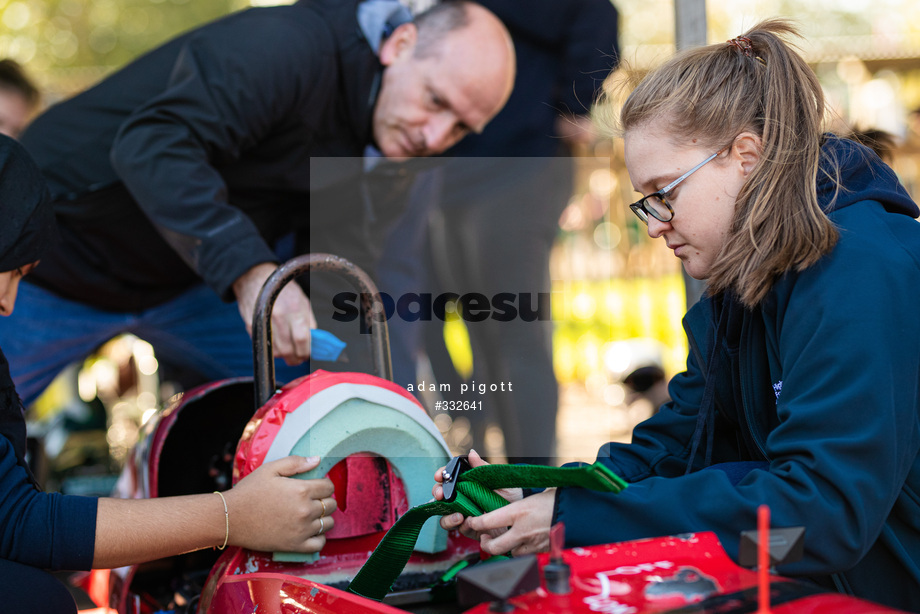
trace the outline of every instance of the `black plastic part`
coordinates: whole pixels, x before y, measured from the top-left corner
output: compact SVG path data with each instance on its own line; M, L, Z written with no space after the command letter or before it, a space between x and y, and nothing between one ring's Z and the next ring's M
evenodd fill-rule
M804 553L804 527L792 527L788 528L770 528L769 533L769 549L770 565L775 566L795 562L801 559ZM757 553L759 540L757 530L742 531L739 549L739 565L750 568L756 567L758 563Z
M522 557L480 564L459 572L457 576L457 598L462 606L469 607L487 601L497 601L500 608L511 607L506 601L512 597L536 590L540 587L540 576L537 560L534 554ZM504 608L500 611L510 611Z
M571 567L562 560L556 561L552 560L543 567L543 575L547 592L563 595L571 593L571 586L570 579Z
M444 500L450 502L456 498L456 486L462 473L471 468L467 455L460 455L451 459L445 467L442 473L443 480L442 485Z

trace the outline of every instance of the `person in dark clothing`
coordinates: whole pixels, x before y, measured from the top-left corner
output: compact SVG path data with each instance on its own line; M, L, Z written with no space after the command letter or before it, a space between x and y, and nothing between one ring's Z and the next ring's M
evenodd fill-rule
M72 597L60 582L44 570L80 570L118 567L205 548L238 544L261 550L319 551L326 541L323 533L333 527L330 515L336 506L330 479L304 480L288 477L313 469L320 459L291 456L262 466L225 493L217 493L143 500L100 499L41 492L35 482L25 460L26 429L22 404L16 392L5 355L0 350L0 579L0 602L5 613L77 612ZM22 146L12 139L0 135L0 316L12 315L21 279L34 271L54 237L54 217L41 174ZM266 513L279 522L264 523Z
M495 16L475 3L432 9L414 20L397 0L301 0L293 5L248 9L196 29L148 53L89 90L48 110L34 121L21 139L48 179L63 239L22 289L29 310L0 328L0 339L13 359L14 379L29 402L61 368L119 332L133 332L151 342L163 359L216 379L252 373L252 359L246 334L258 290L277 264L276 241L295 232L298 251L330 251L368 268L374 264L376 238L401 204L376 185L381 177L399 180L406 172L402 160L441 152L469 132L479 132L503 105L513 84L514 57L509 35ZM330 310L322 298L311 301L296 284L288 284L275 303L272 318L275 356L295 365L310 357L310 329L317 327L314 311ZM367 172L365 155L386 158ZM64 325L52 328L46 315L55 314ZM304 369L278 374L286 380Z
M22 66L14 60L9 58L0 59L0 133L17 139L32 116L37 110L41 100L41 95L39 90L26 73Z
M805 528L803 559L778 567L781 574L808 578L825 587L912 611L920 606L920 322L914 316L920 284L920 211L888 166L868 147L821 131L825 108L822 89L813 71L784 39L797 33L789 22L769 19L729 42L684 51L644 78L619 111L619 129L624 136L626 165L634 186L644 197L630 206L654 238L663 238L693 278L708 280L708 295L688 312L683 322L691 347L686 370L669 382L670 403L635 429L631 444L606 443L597 457L631 484L616 497L575 488L552 489L517 500L495 512L466 520L464 531L476 533L510 526L502 536L480 535L483 548L490 553L546 550L550 525L564 521L568 546L713 530L730 556L737 557L741 532L755 527L758 506L769 505L773 526ZM456 527L463 518L444 517L442 526Z
M412 211L396 230L391 250L385 251L386 273L381 280L396 297L427 286L434 296L447 292L493 297L503 293L526 296L515 304L520 314L509 320L465 320L473 353L473 372L467 379L486 386L481 411L463 413L472 422L472 444L481 448L489 422L502 428L506 453L511 461L552 464L559 388L553 370L549 259L561 214L573 192L574 171L573 147L594 137L588 115L602 82L618 63L618 12L609 0L534 0L522 11L517 0L481 0L510 30L518 60L515 85L507 104L482 133L470 136L446 152L447 159L436 179L428 179L438 187L424 191L425 211ZM416 383L413 368L407 376L399 372L403 364L414 366L416 355L424 347L436 378L458 392L462 383L447 355L439 319L432 326L393 318L394 371L400 384ZM514 391L489 391L489 387L510 382ZM537 318L519 315L540 307ZM412 234L423 236L424 240L406 240ZM461 305L469 313L479 306ZM405 246L417 243L416 252ZM437 203L429 213L428 202ZM417 256L428 251L430 258Z

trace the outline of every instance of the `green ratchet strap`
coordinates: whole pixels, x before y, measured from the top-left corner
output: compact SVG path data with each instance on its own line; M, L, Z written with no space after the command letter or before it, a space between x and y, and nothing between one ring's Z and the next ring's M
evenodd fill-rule
M447 497L454 500L431 501L410 509L390 528L369 558L349 585L348 591L379 602L384 598L410 558L422 526L430 517L447 515L459 512L466 516L476 516L493 511L507 504L505 499L492 491L502 488L532 488L575 487L617 493L626 488L627 483L600 462L587 466L562 468L533 465L485 465L456 472L460 461L465 462L464 457L455 457L444 471L455 470L452 476L445 475L444 489Z

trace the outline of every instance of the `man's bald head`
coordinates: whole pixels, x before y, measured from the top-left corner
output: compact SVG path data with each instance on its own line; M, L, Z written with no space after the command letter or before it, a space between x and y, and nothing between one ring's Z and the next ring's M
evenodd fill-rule
M469 132L480 132L505 104L513 86L515 70L514 48L510 35L500 20L481 5L463 0L446 0L418 16L413 22L399 26L381 47L380 59L386 68L374 115L374 135L377 145L386 156L398 158L437 154L453 145Z
M464 0L444 0L416 16L413 21L418 31L418 38L415 49L416 57L426 57L438 51L439 47L438 42L443 40L450 33L467 27L470 23L469 11L471 3Z

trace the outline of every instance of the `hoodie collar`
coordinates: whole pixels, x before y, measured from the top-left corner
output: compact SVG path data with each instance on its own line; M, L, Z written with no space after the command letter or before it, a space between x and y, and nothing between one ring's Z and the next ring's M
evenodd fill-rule
M870 200L879 202L890 212L904 214L914 218L920 217L920 211L898 179L894 171L879 158L870 148L848 139L828 134L823 142L817 184L817 196L823 210L829 213L842 209L858 202Z

